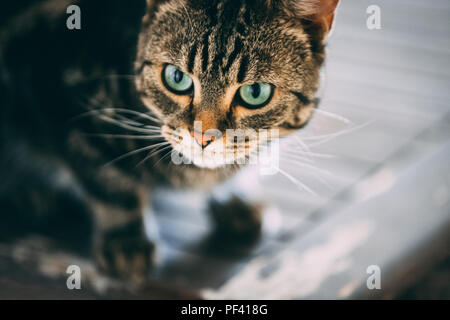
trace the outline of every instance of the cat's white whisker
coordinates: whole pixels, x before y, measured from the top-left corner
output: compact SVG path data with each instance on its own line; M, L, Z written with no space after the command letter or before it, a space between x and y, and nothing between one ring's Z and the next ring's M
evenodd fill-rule
M306 142L303 142L301 138L297 135L293 135L294 138L299 145L308 152L310 151L310 150L307 144L304 143Z
M160 126L150 125L146 125L140 122L138 122L122 115L117 113L115 113L112 115L112 119L119 121L125 124L133 126L133 127L151 129L155 129L160 130Z
M119 108L104 108L100 109L96 109L98 110L102 110L110 112L113 112L117 114L120 112L127 114L133 115L138 117L146 119L152 121L156 122L161 123L161 120L153 116L148 114L149 113L144 113L129 109Z
M108 166L113 164L121 160L133 155L149 150L159 147L159 146L169 144L168 142L163 142L161 143L160 143L148 146L135 150L134 150L123 155L118 157L115 159L105 164L104 166Z
M334 177L335 177L335 174L326 170L320 168L310 163L305 163L301 161L303 159L299 159L296 157L288 154L281 160L289 161L289 160L302 166L310 168L314 170L319 171L324 174Z
M106 134L98 133L100 134L88 133L84 133L84 135L89 136L98 137L109 138L126 139L145 140L155 140L163 138L165 138L161 135L131 135L111 134Z
M347 118L343 117L343 116L327 111L320 109L316 109L313 111L324 115L342 122L346 124L353 125L353 122Z
M299 160L305 161L306 162L312 164L314 163L314 161L310 155L306 155L302 150L294 150L287 148L287 150L283 150L284 154L287 156L294 156Z
M151 133L150 129L138 128L125 124L119 121L105 115L100 115L99 118L104 121L109 123L114 124L124 129L126 129L137 132L144 133Z
M143 113L132 110L120 108L111 108L114 110L120 112L132 114L146 119L160 123L162 123L163 122L159 119L147 113Z
M185 12L188 19L189 25L192 30L192 26L193 26L191 18L188 11L186 7L182 2L181 5L183 8Z
M302 155L308 156L307 157L311 160L309 161L314 162L311 150L310 149L307 144L306 144L297 136L295 135L293 136L297 143L299 144L302 151Z
M160 149L159 149L149 152L145 158L136 165L136 167L140 166L153 156L159 154L161 152L170 148L172 148L171 144L169 142L162 145L160 145L164 147Z
M355 131L364 128L374 122L372 121L368 121L362 124L348 129L325 135L312 136L303 138L303 140L308 140L317 141L307 145L310 147L315 147L322 144L327 142L335 138ZM318 141L315 140L320 140Z
M336 155L327 154L323 153L311 152L309 154L312 158L331 159L336 158ZM296 155L300 157L304 158L304 153L298 150L289 150L289 153L293 154L291 155ZM313 163L314 163L314 161L310 161Z
M161 128L162 127L158 126L145 125L142 127L150 129L156 129L161 130Z
M116 119L123 122L123 123L138 127L141 127L145 125L141 123L134 120L128 118L119 114L114 114L114 117L119 119Z
M161 120L157 118L146 113L143 113L139 112L129 109L110 107L106 107L102 108L98 108L91 110L88 111L76 117L81 117L89 115L98 115L105 114L101 112L109 113L106 115L114 115L122 117L124 116L119 113L123 113L137 116L138 117L145 119L161 124L162 122ZM126 118L125 119L129 121L133 121L132 119ZM98 105L104 104L102 102L98 102ZM141 123L139 123L139 125L144 125Z
M162 157L155 163L153 164L152 168L156 166L156 165L162 161L163 161L169 157L170 155L171 157L173 153L177 151L173 150L170 150ZM169 148L167 147L170 147L171 149L171 145L160 150L160 152L164 151L164 150Z
M275 167L275 168L278 172L284 176L298 187L306 191L312 195L317 196L318 196L316 192L315 192L297 179L295 178L291 175L280 168L279 167Z
M309 164L303 163L294 159L284 158L283 161L285 161L297 166L299 166L304 167L312 171L307 171L306 174L308 174L312 175L318 180L322 183L329 188L331 188L331 187L327 181L321 176L327 176L331 178L337 177L336 176L336 175L330 172L311 165Z

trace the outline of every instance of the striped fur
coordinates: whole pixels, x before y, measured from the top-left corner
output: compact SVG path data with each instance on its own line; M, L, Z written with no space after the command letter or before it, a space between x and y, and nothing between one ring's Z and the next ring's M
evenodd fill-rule
M29 6L12 3L10 8L0 13L0 172L2 180L0 187L0 238L30 231L42 231L65 239L70 235L75 237L77 243L90 242L90 250L101 269L112 274L128 278L139 278L150 268L154 247L145 237L142 216L150 201L149 188L166 183L176 187L210 187L230 176L236 170L233 165L214 170L201 168L192 164L174 166L167 157L173 147L165 136L157 135L160 126L191 129L195 120L202 120L207 127L222 130L240 128L244 129L279 128L286 133L303 127L309 120L317 103L314 96L318 86L320 68L324 59L324 39L336 1L328 0L155 0L124 2L120 0L83 0L64 2L57 0L36 0ZM271 102L259 109L251 110L239 105L235 98L240 85L266 81L276 87ZM193 78L195 89L192 95L176 96L165 88L161 79L162 68L167 63L174 64ZM65 8L69 2L80 6L82 13L82 30L76 31L65 28L66 15ZM242 211L252 228L259 228L260 217L255 208L235 199L236 209ZM228 226L221 213L233 210L228 203L222 211L214 201L215 219Z
M302 20L286 14L289 5L288 1L253 1L237 0L193 1L164 1L147 13L154 18L145 24L140 38L137 62L138 68L146 61L151 61L154 66L170 63L178 66L185 72L198 79L201 87L198 91L200 96L191 106L193 116L207 112L214 115L214 123L220 131L229 128L275 128L290 129L303 127L312 113L310 109L315 107L314 95L318 87L319 77L319 70L324 59L323 43L325 34L310 34L302 27L303 23L311 29L311 20ZM177 109L183 115L183 106L166 95L165 87L159 85L154 73L143 70L137 82L137 87L152 99L147 103L149 108L165 117L166 121L174 126L190 126L190 118L183 119L177 115ZM240 85L259 81L273 83L277 91L277 99L266 107L244 117L239 116L245 113L235 112L240 107L225 99L229 88L237 89ZM258 120L280 108L287 110L270 123ZM307 13L309 18L315 1L306 1ZM302 8L302 1L298 1L291 9Z

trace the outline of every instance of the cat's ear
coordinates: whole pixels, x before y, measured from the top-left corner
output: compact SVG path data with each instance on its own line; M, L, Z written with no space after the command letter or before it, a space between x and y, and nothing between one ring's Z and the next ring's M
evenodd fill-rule
M144 23L150 23L153 17L159 6L165 3L171 1L169 0L146 0L146 13L143 20Z
M147 7L147 11L151 11L155 9L155 7L156 7L161 4L165 2L168 2L168 0L146 0Z
M266 0L273 5L277 5L285 17L294 21L301 22L305 28L307 32L317 40L321 42L325 39L333 24L335 13L339 0Z

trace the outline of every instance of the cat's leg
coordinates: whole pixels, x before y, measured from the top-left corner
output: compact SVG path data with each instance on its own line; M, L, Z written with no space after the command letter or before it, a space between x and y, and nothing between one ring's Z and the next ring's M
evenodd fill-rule
M154 263L155 246L148 238L145 231L144 214L149 203L149 191L126 176L122 175L112 167L111 169L101 169L96 178L101 182L102 192L93 192L91 201L96 223L96 231L94 237L93 252L96 263L101 270L116 277L137 280L143 280Z
M246 242L251 243L258 239L261 235L263 231L263 219L266 212L272 208L270 203L263 197L261 186L259 184L257 174L253 171L244 171L232 179L217 187L212 193L209 203L209 212L214 224L216 235L227 242L237 242L241 244Z
M75 130L69 136L68 152L72 166L82 181L88 197L95 224L93 240L93 257L99 269L111 275L123 278L143 278L153 265L155 253L155 245L148 239L144 221L146 212L149 206L150 198L150 190L133 174L139 174L136 170L131 172L112 165L106 165L105 155L109 149L99 151L99 147L88 140L86 136Z
M233 193L228 193L227 198L221 197L212 197L209 201L209 212L214 223L215 231L215 235L227 241L246 242L250 243L258 239L262 230L262 218L264 205L259 202L252 202L244 200L242 197Z
M100 270L114 276L122 278L138 280L144 279L154 263L155 245L146 237L145 228L142 217L136 212L123 208L104 203L96 203L97 229L94 239L93 250L95 260Z

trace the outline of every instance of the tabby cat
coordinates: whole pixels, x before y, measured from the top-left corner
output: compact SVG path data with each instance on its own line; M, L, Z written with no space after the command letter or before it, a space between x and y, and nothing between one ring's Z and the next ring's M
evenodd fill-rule
M0 137L0 200L1 238L33 231L44 231L63 238L73 233L76 239L91 242L91 252L99 268L112 275L128 278L144 275L152 265L154 245L147 239L142 214L149 204L152 188L161 185L189 188L211 188L237 171L240 164L210 160L219 152L235 155L237 142L226 134L227 129L277 129L284 136L306 125L317 105L315 94L318 88L320 68L324 61L325 38L331 27L338 0L151 0L143 1L95 0L36 0L26 7L19 0L2 4L0 16ZM239 194L234 194L227 203L211 199L211 209L219 231L230 234L234 240L257 237L261 222L260 207L243 201ZM81 29L70 30L66 27L67 7L74 4L81 8ZM174 164L173 152L187 160ZM251 153L250 141L247 137L243 146ZM229 218L237 216L241 223L236 224ZM65 228L54 227L60 222Z

